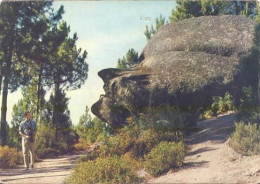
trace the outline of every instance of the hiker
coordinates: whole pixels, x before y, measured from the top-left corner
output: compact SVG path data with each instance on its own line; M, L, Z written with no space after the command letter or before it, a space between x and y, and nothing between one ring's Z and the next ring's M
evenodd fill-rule
M25 170L28 170L29 168L29 151L30 153L30 165L33 170L34 164L34 160L35 154L34 149L35 137L37 130L37 126L35 121L31 119L31 114L29 111L24 114L25 118L25 120L24 121L20 123L19 129L19 133L22 137L22 146L23 154L24 158Z

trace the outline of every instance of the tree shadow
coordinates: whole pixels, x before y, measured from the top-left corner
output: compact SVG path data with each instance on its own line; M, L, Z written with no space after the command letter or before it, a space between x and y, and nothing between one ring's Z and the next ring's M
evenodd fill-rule
M66 171L70 170L75 166L73 165L69 165L65 166L54 166L53 168L49 167L45 167L37 168L31 170L25 171L21 169L17 170L19 169L12 170L10 169L11 170L7 170L3 173L0 173L0 176L10 176L27 175L34 174L49 173L53 173L62 171Z
M231 113L231 115L227 115L210 120L206 120L202 122L199 122L198 125L199 128L203 129L203 130L193 133L192 135L186 138L186 143L189 144L196 144L209 141L213 141L217 143L223 143L227 141L231 134L234 130L234 117Z
M191 156L205 152L216 150L216 148L215 148L203 147L205 148L201 148L191 152L187 154L187 156Z
M1 182L8 182L18 180L28 179L43 178L57 177L60 176L69 176L66 174L62 175L58 175L44 176L40 175L42 176L38 176L28 177L24 178L24 177L12 179L8 179L0 180L0 183L1 184Z
M210 162L208 161L202 161L198 162L187 162L183 164L182 168L185 169L194 168L198 168L204 166Z

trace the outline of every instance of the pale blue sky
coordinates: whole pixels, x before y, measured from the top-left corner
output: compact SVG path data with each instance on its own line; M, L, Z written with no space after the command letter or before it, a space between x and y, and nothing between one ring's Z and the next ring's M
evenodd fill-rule
M77 45L88 52L88 56L87 61L89 65L89 75L85 85L83 85L81 89L67 92L67 96L70 97L69 107L73 124L77 124L80 116L84 113L86 104L90 108L92 104L98 100L100 95L104 93L102 88L103 84L102 80L98 77L97 72L103 69L116 67L118 58L122 58L130 48L134 48L139 54L146 45L147 41L144 35L145 27L147 25L155 24L155 20L161 14L168 19L175 5L175 1L63 1L54 1L54 6L57 10L60 5L64 5L65 13L62 18L71 26L71 33L77 32L79 40ZM9 95L8 100L8 110L7 121L11 123L11 113L13 104L17 102L21 97L20 91ZM150 19L150 22L146 21L146 17Z

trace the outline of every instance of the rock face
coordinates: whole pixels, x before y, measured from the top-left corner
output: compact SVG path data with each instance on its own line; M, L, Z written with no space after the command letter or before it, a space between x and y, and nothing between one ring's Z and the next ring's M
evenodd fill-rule
M120 127L124 124L127 117L133 114L136 115L144 111L147 107L156 106L167 104L185 109L195 109L199 107L206 107L212 103L212 96L220 96L224 95L226 91L230 91L237 99L241 93L241 88L245 85L241 79L241 58L249 55L253 44L254 28L255 24L252 20L242 16L211 16L207 17L192 18L163 26L149 41L139 58L140 64L128 70L112 69L104 69L97 74L104 80L104 89L106 94L101 96L100 100L92 106L92 112L102 120L108 122L114 128Z

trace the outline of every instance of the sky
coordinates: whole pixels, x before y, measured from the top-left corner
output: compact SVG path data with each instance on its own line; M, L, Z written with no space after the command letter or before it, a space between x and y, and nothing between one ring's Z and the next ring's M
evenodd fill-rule
M107 68L116 68L118 58L122 58L130 48L134 48L140 54L142 50L147 43L144 33L146 25L155 25L155 19L161 15L168 21L172 10L175 6L175 1L55 1L53 5L56 10L62 5L64 5L65 13L62 18L70 25L71 33L77 32L78 37L77 46L88 52L88 56L86 61L89 65L88 79L80 89L66 92L66 94L70 99L68 109L69 107L72 122L75 126L77 124L81 115L84 114L86 106L91 107L99 98L101 94L104 94L103 87L103 81L97 75L98 71ZM18 100L22 98L21 91L8 94L8 105L7 122L10 123L11 119L12 107Z

